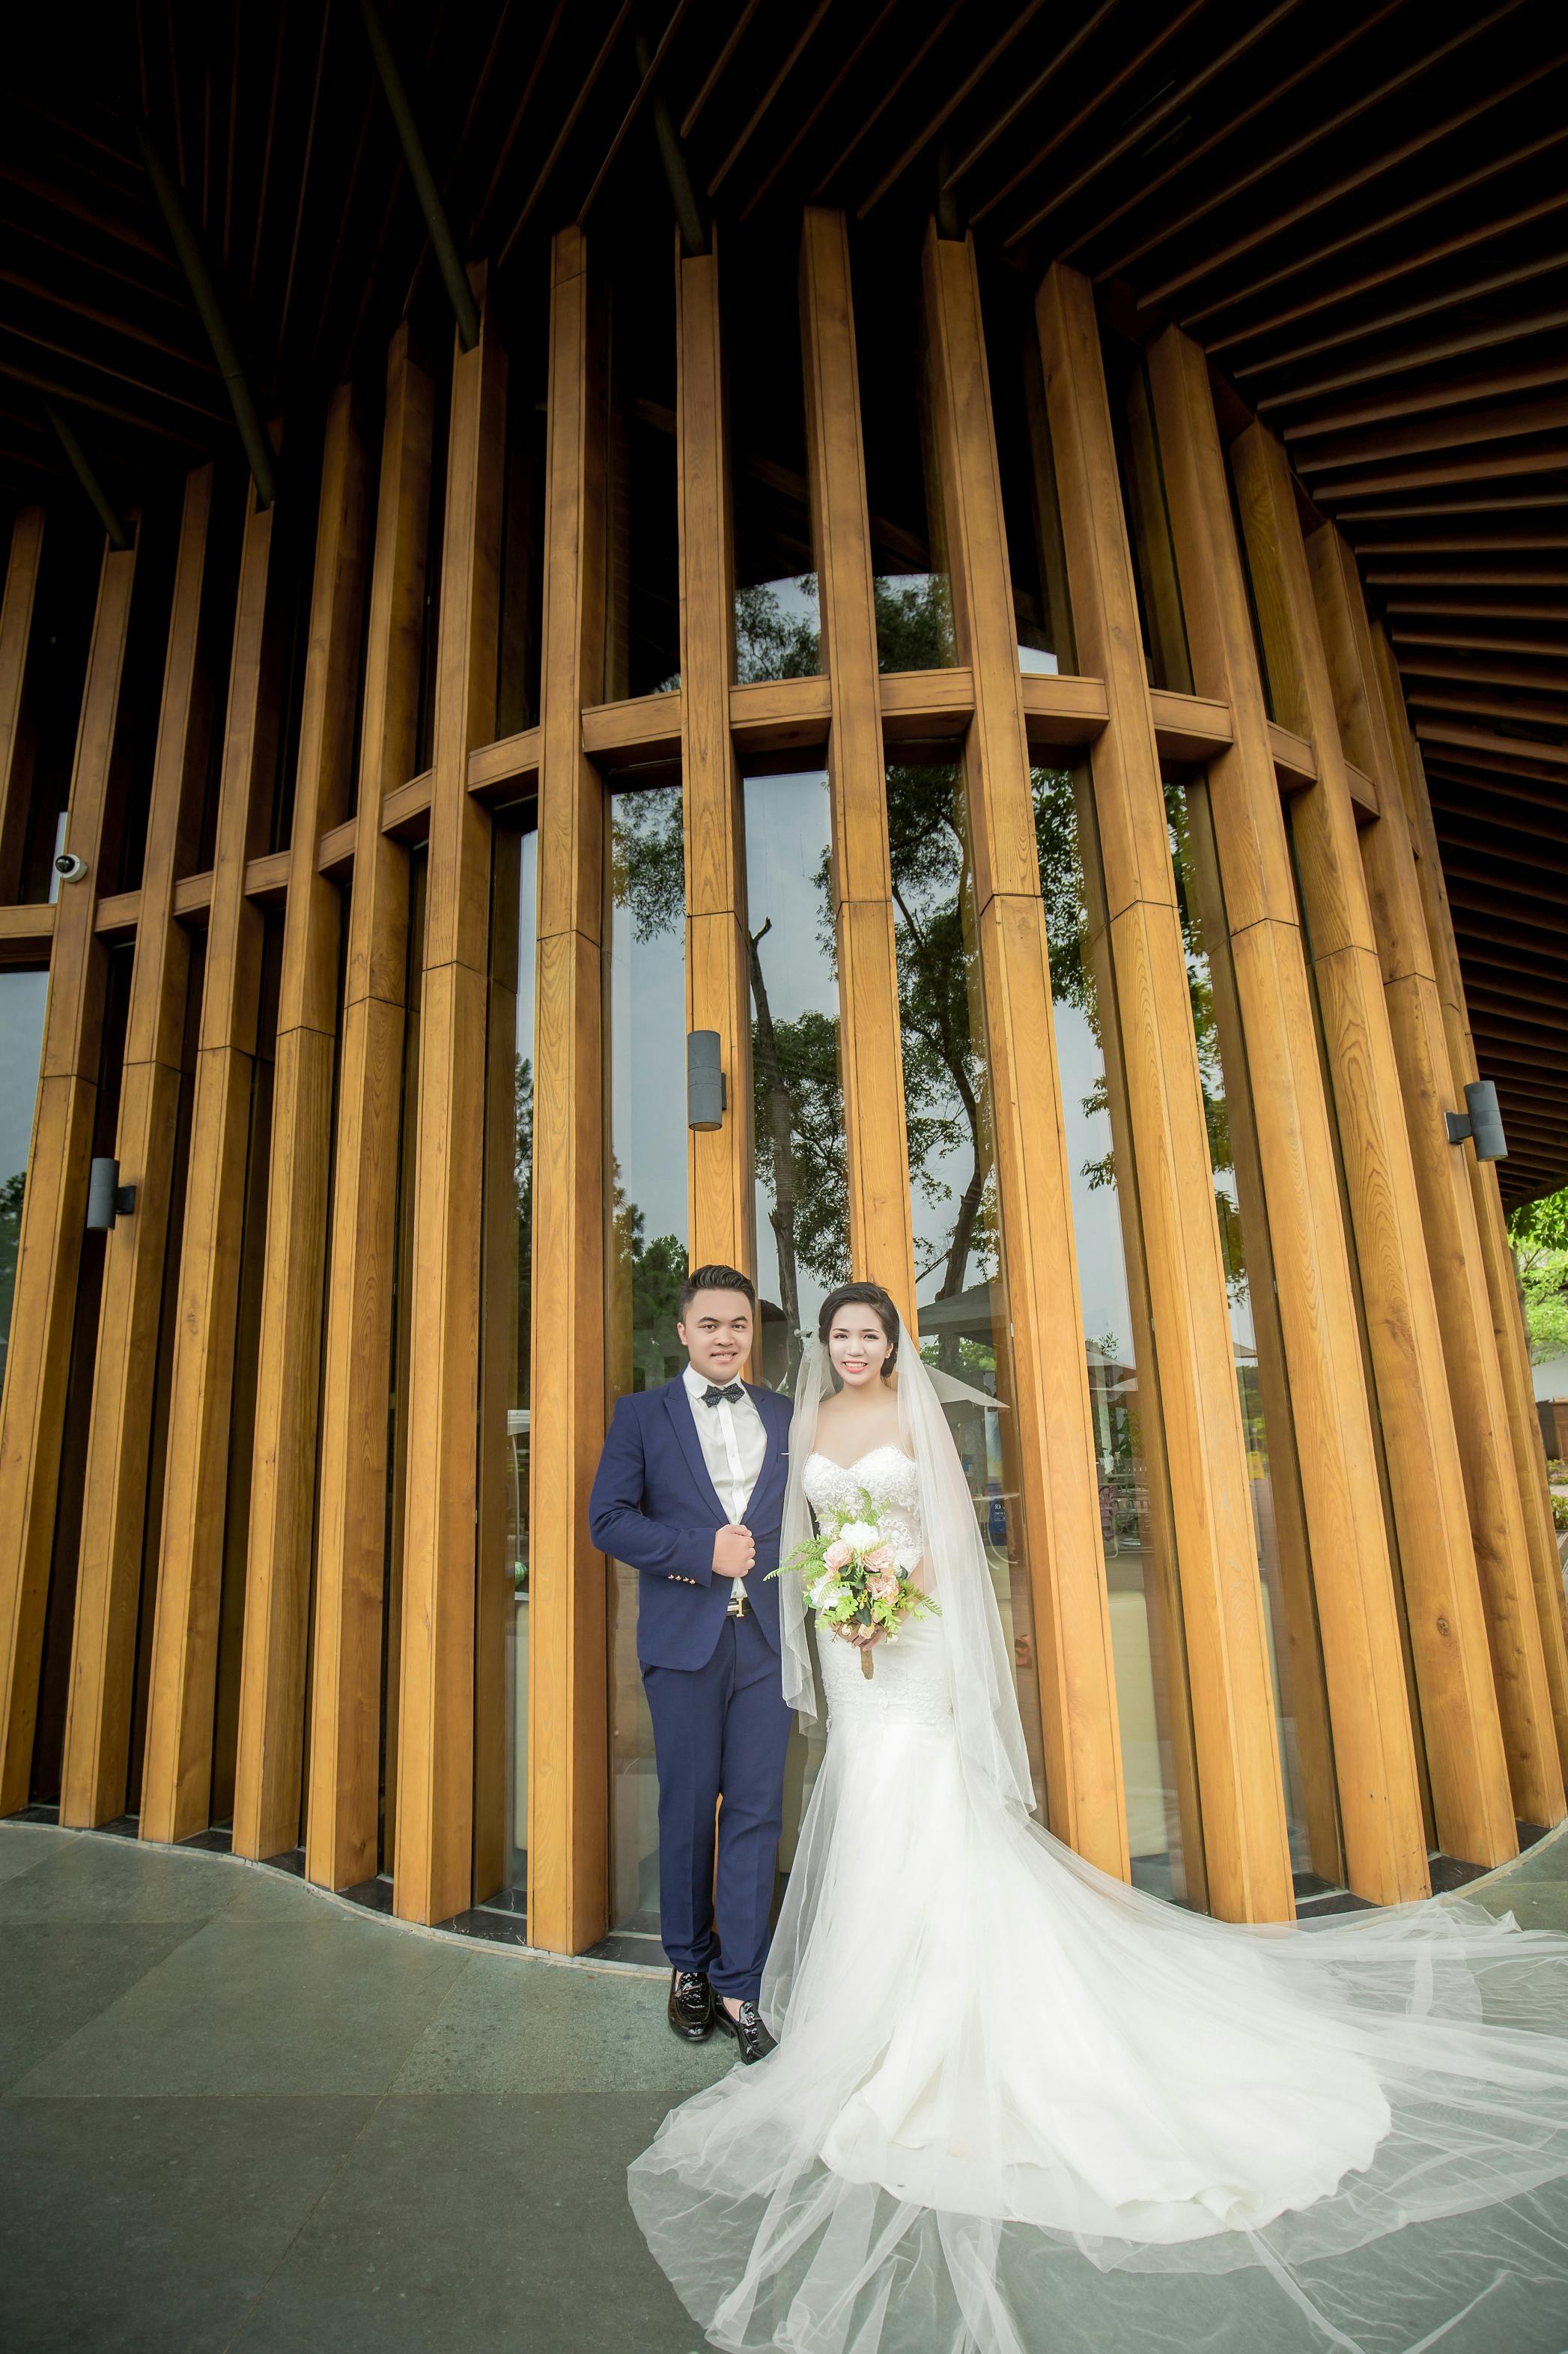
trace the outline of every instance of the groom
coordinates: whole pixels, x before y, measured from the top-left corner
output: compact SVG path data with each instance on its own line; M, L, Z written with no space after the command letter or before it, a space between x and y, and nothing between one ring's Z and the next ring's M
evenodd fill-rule
M596 1547L640 1570L638 1654L653 1727L659 1792L661 1933L673 1974L667 2015L675 2032L692 2043L705 2040L715 2024L736 2039L742 2061L752 2063L775 2047L757 2007L768 1945L790 1712L782 1697L778 1589L765 1575L778 1565L791 1407L785 1397L736 1378L752 1348L757 1299L751 1280L730 1267L706 1266L692 1271L681 1291L678 1330L690 1363L672 1383L618 1399L591 1493L588 1522Z

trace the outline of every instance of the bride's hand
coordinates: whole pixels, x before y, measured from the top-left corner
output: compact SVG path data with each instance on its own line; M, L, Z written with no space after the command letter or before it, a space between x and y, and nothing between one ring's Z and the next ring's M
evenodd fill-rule
M885 1631L879 1625L867 1628L850 1623L838 1626L834 1630L841 1638L848 1640L857 1649L865 1649L874 1645L882 1637Z

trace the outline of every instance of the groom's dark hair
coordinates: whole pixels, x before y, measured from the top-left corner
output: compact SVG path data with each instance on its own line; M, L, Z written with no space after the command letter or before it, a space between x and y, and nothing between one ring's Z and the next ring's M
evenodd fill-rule
M684 1322L693 1299L700 1292L708 1290L736 1292L746 1297L755 1315L757 1301L755 1287L749 1278L734 1267L720 1264L709 1264L692 1269L682 1287L678 1305L678 1322Z

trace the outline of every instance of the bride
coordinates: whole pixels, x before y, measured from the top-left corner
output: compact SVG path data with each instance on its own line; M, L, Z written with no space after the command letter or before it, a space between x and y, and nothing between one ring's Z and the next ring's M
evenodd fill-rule
M782 1558L810 1532L810 1511L871 1503L924 1558L914 1576L940 1606L877 1645L868 1680L852 1638L818 1641L830 1728L764 1978L760 2006L779 2049L675 2108L629 2172L630 2200L653 2253L714 2346L817 2354L1137 2354L1183 2343L1238 2354L1562 2354L1568 2342L1568 1939L1491 1918L1474 1902L1411 1904L1283 1925L1225 1925L1152 1899L1085 1861L1032 1819L1033 1797L1000 1616L968 1486L931 1379L885 1291L857 1282L831 1296L797 1382ZM800 1580L780 1579L785 1697L808 1719L817 1704Z

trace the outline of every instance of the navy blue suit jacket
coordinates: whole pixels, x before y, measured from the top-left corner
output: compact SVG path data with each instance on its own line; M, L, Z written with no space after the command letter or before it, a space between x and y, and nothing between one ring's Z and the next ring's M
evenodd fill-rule
M730 1520L708 1473L685 1384L680 1377L657 1389L622 1395L616 1404L590 1495L589 1527L597 1548L640 1571L638 1658L643 1665L692 1670L705 1666L715 1649L734 1587L731 1579L712 1574L714 1533ZM768 1432L766 1455L743 1520L755 1538L756 1565L745 1584L759 1628L775 1651L779 1648L778 1585L765 1577L778 1564L791 1407L788 1398L765 1387L746 1384Z

